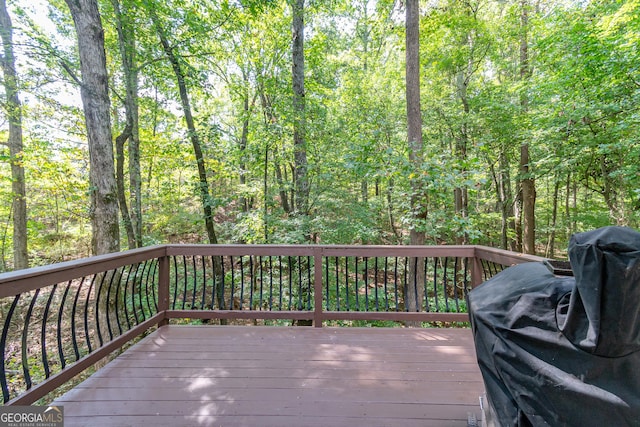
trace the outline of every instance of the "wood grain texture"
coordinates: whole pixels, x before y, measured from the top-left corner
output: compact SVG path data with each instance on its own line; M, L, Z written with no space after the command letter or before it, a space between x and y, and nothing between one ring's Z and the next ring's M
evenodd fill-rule
M480 416L478 398L483 392L482 379L476 362L471 330L462 329L345 328L201 326L165 326L154 332L55 402L65 407L65 426L368 426L465 426L469 412Z

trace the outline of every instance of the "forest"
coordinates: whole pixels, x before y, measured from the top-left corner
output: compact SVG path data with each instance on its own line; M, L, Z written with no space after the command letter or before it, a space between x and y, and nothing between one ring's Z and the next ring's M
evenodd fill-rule
M2 55L0 134L0 272L161 243L331 244L478 244L563 259L570 234L606 225L638 227L640 200L640 0L40 0L36 1L0 0Z

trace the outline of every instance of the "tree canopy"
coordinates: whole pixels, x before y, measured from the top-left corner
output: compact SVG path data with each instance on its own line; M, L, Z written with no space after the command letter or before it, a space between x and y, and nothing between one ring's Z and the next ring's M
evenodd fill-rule
M163 0L90 0L97 4L104 34L113 171L118 190L107 196L117 203L121 249L166 242L409 244L411 233L423 233L425 244L475 243L562 258L570 234L609 224L638 227L640 202L640 0L419 0L419 93L422 141L417 153L408 132L405 72L405 3L389 0ZM88 86L71 7L79 2L57 0L26 2L6 1L13 28L13 41L3 43L2 57L15 59L15 77L3 77L0 156L2 239L2 270L14 269L14 215L25 215L29 257L33 265L90 255L97 177L91 178L90 144L80 91L96 91ZM24 169L26 211L14 211L16 158ZM15 126L16 108L20 109L23 153L10 152L10 126ZM304 28L303 45L295 44L299 29Z

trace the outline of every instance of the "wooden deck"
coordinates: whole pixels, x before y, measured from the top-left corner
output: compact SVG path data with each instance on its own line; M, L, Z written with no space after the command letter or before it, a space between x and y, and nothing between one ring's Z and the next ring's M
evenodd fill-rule
M211 326L164 326L151 334L55 402L64 406L65 426L294 426L298 427L363 426L466 426L469 414L481 415L479 397L483 392L483 384L476 360L471 331L467 329L339 328Z

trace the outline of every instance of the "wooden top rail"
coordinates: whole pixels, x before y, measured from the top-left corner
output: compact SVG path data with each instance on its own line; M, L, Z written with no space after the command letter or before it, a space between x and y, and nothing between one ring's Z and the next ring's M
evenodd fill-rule
M115 253L90 257L22 270L8 272L0 274L0 298L12 296L54 284L64 282L82 277L107 271L123 266L166 256L166 246L160 245L137 249Z
M541 262L547 260L547 258L534 255L525 254L499 249L483 246L474 246L474 257L483 260L507 266L519 264L526 262Z
M540 262L546 258L476 245L459 246L455 245L425 246L342 245L190 245L160 245L69 261L0 274L0 298L11 296L37 289L42 287L117 268L122 266L157 258L176 255L195 256L245 256L249 255L262 256L332 256L391 257L414 257L451 256L477 258L507 266L528 262Z

